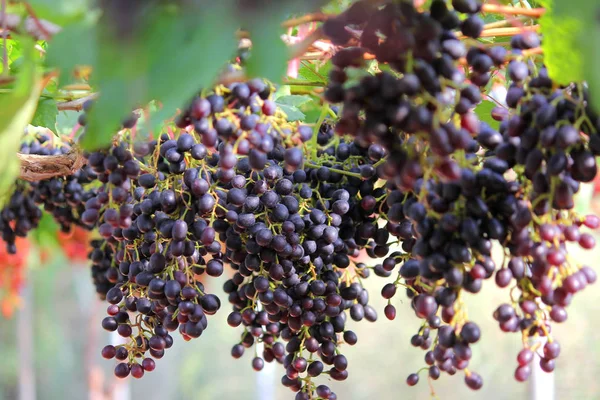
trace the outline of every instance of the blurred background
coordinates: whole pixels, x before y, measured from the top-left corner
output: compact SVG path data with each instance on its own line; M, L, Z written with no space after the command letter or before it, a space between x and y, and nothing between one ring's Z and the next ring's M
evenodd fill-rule
M239 339L239 331L225 324L229 308L226 302L216 315L209 318L209 327L201 337L186 343L175 334L175 344L157 364L157 369L140 380L117 381L113 376L114 360L108 361L100 357L101 348L115 339L101 329L100 323L105 314L106 304L96 299L86 261L72 262L58 247L40 254L35 248L30 251L24 285L19 293L21 303L10 318L0 320L0 399L80 400L179 399L201 400L210 399L293 399L294 395L279 383L284 369L279 365L267 365L261 373L255 373L250 366L254 351L247 351L243 358L234 361L229 350ZM345 346L342 351L349 359L349 379L344 382L328 382L340 399L427 399L431 397L431 389L423 373L417 387L406 387L405 380L408 374L424 366L423 351L410 345L410 338L420 325L404 296L396 296L394 303L399 310L395 321L388 321L383 315L384 300L380 296L381 287L394 277L385 279L373 276L365 281L380 317L376 323L349 321L349 328L358 333L359 341L355 347ZM520 335L502 333L491 314L498 305L508 300L508 290L497 289L493 281L486 281L480 294L468 296L469 316L482 327L483 339L474 346L474 357L469 367L483 376L485 384L479 392L472 392L465 386L460 372L453 377L444 375L431 386L440 399L530 399L529 384L517 383L513 377L516 355L521 347ZM600 355L600 291L592 286L574 297L567 322L554 328L553 332L562 347L554 378L556 399L600 399L600 363L596 362ZM600 213L594 185L587 185L582 190L578 211ZM600 255L599 250L586 251L574 248L571 254L576 260L594 267ZM206 282L210 292L222 294L223 277Z

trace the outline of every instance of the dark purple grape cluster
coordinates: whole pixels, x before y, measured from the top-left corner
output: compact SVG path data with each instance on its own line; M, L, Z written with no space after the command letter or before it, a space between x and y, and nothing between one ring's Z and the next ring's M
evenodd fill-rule
M110 304L102 324L107 331L115 331L131 341L121 346L106 346L102 353L105 358L115 358L121 362L115 367L115 375L122 377L129 375L139 378L147 371L154 369L155 363L148 355L155 359L161 358L173 342L170 332L177 330L187 340L199 337L207 326L207 316L215 313L220 308L220 301L216 296L207 293L199 278L204 272L212 276L222 275L221 246L211 234L208 218L214 213L217 195L210 187L213 182L212 167L205 162L206 150L189 135L183 132L176 141L164 135L157 141L142 145L137 144L132 152L121 144L107 151L91 153L87 159L103 184L96 196L86 204L87 209L82 217L86 223L96 224L103 241L91 254L96 285ZM180 163L167 159L166 154L172 149L177 149L181 157L190 158L190 165L180 170Z
M433 164L436 172L448 180L459 179L460 166L455 157L451 157L455 152L474 153L478 147L472 136L476 133L477 125L469 112L481 99L479 86L485 86L489 78L489 74L467 82L459 60L467 55L467 49L453 31L460 22L454 11L447 9L444 1L435 1L428 13L419 12L408 2L386 4L372 14L362 28L359 46L342 49L332 57L334 67L329 74L329 85L325 93L325 99L333 103L344 103L335 131L354 136L365 146L371 143L379 143L390 152L388 162L382 166L386 179L395 180L399 188L410 192L418 178L423 177L423 165ZM348 81L347 69L363 66L366 52L373 54L379 63L389 65L393 70L365 76L357 82ZM478 12L479 4L473 0L470 8L456 3L458 11ZM457 126L452 119L455 114L465 119L463 126ZM430 159L425 160L423 150L426 146L430 148ZM462 22L467 25L479 17L473 15Z
M25 182L17 182L15 186L14 190L9 199L0 212L0 227L2 235L2 239L5 243L6 247L6 251L10 254L16 254L17 250L15 243L16 237L26 237L29 232L37 227L42 216L42 213L35 203L32 196L29 185Z
M320 398L337 399L328 386L314 384L311 379L325 373L335 380L345 380L348 375L348 360L340 351L341 343L356 344L356 334L346 328L346 319L376 321L377 313L368 303L369 298L359 279L369 277L370 270L364 265L354 263L351 259L367 246L372 249L374 257L385 257L389 251L390 229L378 227L374 216L386 196L385 187L376 188L377 174L373 166L384 154L374 158L367 157L369 150L343 140L335 144L333 130L324 124L315 141L326 149L318 151L317 160L297 166L289 163L291 154L300 150L293 147L281 153L270 153L267 167L255 175L247 168L243 157L238 162L237 175L222 204L226 221L215 221L215 228L226 247L225 259L237 273L224 285L234 310L228 317L228 323L234 327L242 325L244 329L240 342L231 349L235 358L241 357L245 350L260 342L265 345L262 355L252 360L254 370L262 370L265 361L278 360L286 370L281 382L296 393L296 399L309 399L316 393Z
M291 123L272 99L273 85L259 78L201 90L155 141L135 142L135 113L124 122L111 147L87 154L88 165L72 176L20 186L1 213L0 226L9 248L14 251L14 239L37 225L41 212L36 203L51 212L65 230L75 224L97 229L100 239L92 241L91 274L98 295L109 303L102 327L129 339L125 345L103 347L103 358L116 359L115 376L141 378L172 345L175 330L187 341L201 336L222 301L206 291L204 278L221 276L228 266L232 275L223 286L231 307L227 324L244 330L230 352L237 359L253 347L252 369L262 370L266 362L278 362L285 368L281 383L293 391L296 399L338 399L334 391L314 378L326 376L338 382L348 379L350 369L342 346L357 344L357 337L346 322L378 319L362 281L373 275L394 280L383 285L384 315L394 321L398 292L405 294L421 325L409 342L425 351L425 367L407 377L406 384L417 385L422 370L432 379L461 372L469 389L481 389L484 379L471 369L472 353L482 334L477 323L469 319L462 297L481 291L484 280L493 278L497 286L510 289L511 301L496 307L493 315L503 332L521 332L524 347L517 356L516 380L528 379L534 352L544 353L539 364L544 371L553 371L561 347L551 333L551 323L564 323L573 296L598 278L593 269L568 259L568 242L591 250L596 242L586 230L600 227L600 218L575 214L573 199L581 183L593 180L598 172L594 156L600 155L600 118L589 108L587 88L581 84L557 86L531 57L529 50L540 46L540 38L531 31L513 37L510 52L502 47L466 46L457 33L477 39L483 30L479 0L433 0L426 12L417 10L410 2L355 2L344 12L324 22L321 29L337 48L324 97L339 118L314 128ZM494 108L491 116L501 122L498 131L480 121L474 112L493 73L504 70L510 81L505 107ZM62 154L69 149L43 144L50 139L40 137L21 149L32 154ZM355 74L370 57L377 61L380 73ZM492 259L493 243L501 246L502 261ZM530 344L528 338L545 338L545 344ZM357 259L364 254L374 262ZM84 113L78 123L85 127Z
M494 277L498 287L516 286L526 310L500 313L497 318L503 331L522 331L523 337L548 336L549 355L542 360L546 371L558 354L556 341L550 335L549 319L560 323L566 319L564 307L570 303L572 295L596 279L590 268L568 264L565 243L575 241L588 250L595 245L592 235L578 231L582 225L595 229L599 223L593 216L583 218L570 211L580 182L590 182L596 175L597 131L595 114L590 110L583 84L556 88L543 67L538 73L526 52L540 45L540 38L531 31L513 37L510 52L501 47L466 47L452 31L460 25L463 35L478 38L483 24L476 15L481 5L477 1L455 0L451 11L444 1L433 1L428 12L419 12L409 3L390 3L376 9L366 7L362 19L348 18L344 13L323 25L324 32L338 45L351 45L334 53L325 100L343 105L335 130L340 135L350 135L364 147L378 145L388 154L387 161L376 167L379 176L391 182L387 202L391 207L379 214L399 227L403 251L398 279L383 286L382 297L391 300L402 285L418 317L426 320L410 343L427 351L425 358L432 379L467 368L471 355L470 345L478 341L481 332L475 323L466 319L460 299L462 292L478 293L484 280ZM506 101L508 108L495 108L493 117L502 121L499 133L478 119L472 110L482 99L481 88L489 82L492 72L504 68L511 81ZM349 70L363 67L368 54L375 56L383 72L365 75L358 81L351 81ZM508 264L497 265L492 258L492 242L501 243ZM482 386L481 376L466 371L465 382L472 390ZM396 311L390 300L384 311L390 320L395 318ZM526 380L528 367L518 370L517 380ZM410 374L407 384L416 385L419 374ZM455 12L470 14L462 22ZM404 195L391 195L399 189ZM464 56L468 69L461 65Z

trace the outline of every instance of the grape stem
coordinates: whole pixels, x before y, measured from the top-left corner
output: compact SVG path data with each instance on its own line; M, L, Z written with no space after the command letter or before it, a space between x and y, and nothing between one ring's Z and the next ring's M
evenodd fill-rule
M544 8L527 8L507 6L492 4L483 4L481 8L482 12L503 14L508 15L519 15L537 18L541 17L547 10Z
M362 179L360 173L356 173L348 171L338 169L334 168L326 167L327 168L332 172L338 173L342 175L348 176L360 179ZM311 168L319 168L322 166L309 162L305 162L304 166Z
M516 27L498 28L488 29L481 32L480 37L496 37L513 36L524 33L524 32L531 31L535 32L539 30L540 26L538 25L531 25L533 26ZM465 38L462 35L461 38Z
M86 101L91 100L97 98L98 94L97 93L94 93L78 99L64 102L57 103L57 107L59 111L64 111L68 110L77 111L82 111L83 105Z

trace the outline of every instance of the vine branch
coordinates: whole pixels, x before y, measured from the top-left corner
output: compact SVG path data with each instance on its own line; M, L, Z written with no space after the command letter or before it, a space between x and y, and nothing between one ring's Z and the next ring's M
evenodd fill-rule
M73 111L82 111L83 105L86 101L94 99L98 97L98 93L93 93L89 95L78 99L69 101L57 103L57 107L59 111L66 111L68 110Z
M48 156L28 154L16 153L21 163L21 168L19 178L30 182L53 178L54 177L71 175L83 167L86 161L82 153L77 147L73 147L68 153L61 155L48 155Z
M546 9L544 8L527 8L508 6L499 5L491 4L483 4L481 10L483 12L504 14L507 15L518 15L531 17L535 18L539 18L545 13Z

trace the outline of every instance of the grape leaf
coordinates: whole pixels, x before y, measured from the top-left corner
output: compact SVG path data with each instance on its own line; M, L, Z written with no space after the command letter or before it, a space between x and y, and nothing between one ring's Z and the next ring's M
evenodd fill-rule
M280 97L275 101L279 105L287 105L292 106L299 107L309 102L313 101L312 97L308 95L289 95Z
M542 31L544 35L544 50L550 76L558 82L563 84L573 81L586 80L589 86L591 105L600 111L600 71L598 67L600 60L600 4L595 0L543 0L544 5L550 9L542 19Z
M100 44L97 50L98 63L94 68L101 94L91 111L86 133L81 143L84 148L97 148L108 144L116 131L127 111L155 99L161 102L163 108L152 116L151 126L155 126L166 117L174 114L176 109L183 106L203 87L208 86L228 59L232 57L237 44L234 34L237 24L230 16L230 5L228 1L213 2L203 8L201 13L193 13L186 15L156 13L146 24L140 40L133 42L117 42L100 34ZM166 57L172 53L173 47L178 49L178 57Z
M251 55L246 64L246 71L248 75L262 77L279 84L285 75L287 62L290 57L290 53L285 43L281 40L281 35L286 32L280 23L292 14L300 14L317 10L325 2L321 0L313 0L300 2L291 0L281 0L277 2L265 2L266 7L249 7L245 1L238 0L241 24L249 30L252 43Z
M34 10L37 18L51 21L60 25L63 25L78 19L82 17L89 9L89 0L27 0Z
M59 69L61 85L65 85L74 81L74 77L72 71L75 66L86 65L92 66L97 64L97 50L98 48L96 23L91 17L73 24L68 25L55 35L49 43L46 59L48 66ZM77 46L72 45L77 42Z
M41 98L38 102L36 110L30 125L44 127L49 129L56 134L57 130L56 124L57 122L58 110L56 101L54 99L46 98Z
M35 243L40 247L47 249L60 249L60 244L56 235L60 228L58 224L54 219L51 214L43 211L42 217L37 228L32 231L30 236Z
M278 106L287 116L288 121L303 121L305 117L305 114L297 108L298 107L282 104L278 104Z
M287 60L288 62L288 52L286 44L280 39L283 32L278 18L268 18L265 20L258 18L254 21L260 21L260 23L256 23L251 26L250 31L253 44L250 57L246 64L246 72L251 77L263 77L275 83L280 83L285 75Z
M327 76L332 65L330 61L319 67L317 64L311 63L307 61L302 61L301 65L298 72L298 79L300 80L318 83L322 85L327 85Z
M287 96L291 95L291 89L289 85L282 85L277 88L277 89L271 98L275 101L277 101L280 97Z
M499 128L499 122L493 119L491 115L491 110L497 106L494 102L486 100L481 102L475 109L475 113L479 118L481 122L485 122L491 127L496 130Z
M543 0L543 3L547 10L545 14L541 17L539 22L544 36L542 46L544 53L544 62L548 69L549 75L560 84L567 84L574 81L580 81L584 79L583 74L583 61L582 56L577 49L580 25L577 19L564 15L558 15L553 8L553 3L557 0Z

